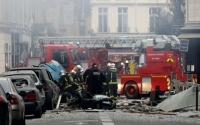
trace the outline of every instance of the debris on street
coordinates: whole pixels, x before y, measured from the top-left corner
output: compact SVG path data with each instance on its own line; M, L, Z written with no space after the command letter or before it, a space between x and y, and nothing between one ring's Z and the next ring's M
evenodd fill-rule
M195 109L196 102L196 98L195 93L196 93L195 88L197 87L193 86L189 88L174 95L169 96L169 97L160 103L157 104L157 106L153 106L152 103L153 103L149 98L141 100L118 100L117 105L117 109L121 109L124 112L136 113L155 114L170 115L174 115L183 113L191 111ZM198 103L200 106L200 97L199 95L198 98ZM200 93L198 94L200 95Z

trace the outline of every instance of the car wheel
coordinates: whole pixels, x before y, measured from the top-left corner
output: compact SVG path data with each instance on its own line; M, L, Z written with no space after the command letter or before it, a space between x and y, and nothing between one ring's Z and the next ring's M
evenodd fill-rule
M44 103L44 105L42 107L42 112L45 113L46 111L46 103Z
M34 113L34 117L37 118L41 118L42 114L42 108L40 106L39 109Z

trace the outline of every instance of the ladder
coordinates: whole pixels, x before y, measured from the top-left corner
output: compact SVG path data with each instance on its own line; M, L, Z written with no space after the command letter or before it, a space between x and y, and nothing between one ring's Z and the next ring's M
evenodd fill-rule
M79 36L63 37L38 37L38 42L42 42L44 44L48 44L53 42L55 44L68 44L70 43L75 44L79 44L80 47L95 48L101 48L105 47L106 43L109 43L111 47L122 48L132 47L133 48L137 45L137 41L141 41L143 42L148 39L153 39L153 38L158 42L170 42L171 44L178 45L180 44L179 39L175 36L171 35L167 36L163 35L132 35L128 36L109 36L111 37L105 36L94 36L94 37L89 36L77 37Z

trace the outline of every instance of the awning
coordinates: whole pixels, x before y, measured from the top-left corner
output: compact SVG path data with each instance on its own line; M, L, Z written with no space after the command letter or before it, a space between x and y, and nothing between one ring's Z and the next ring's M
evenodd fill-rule
M181 39L194 38L200 38L200 33L184 33L186 34L182 34L177 37Z

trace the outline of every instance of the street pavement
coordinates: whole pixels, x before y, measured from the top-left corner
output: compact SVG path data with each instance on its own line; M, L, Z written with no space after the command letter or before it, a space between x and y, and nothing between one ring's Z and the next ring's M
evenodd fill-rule
M28 116L26 117L26 121L27 125L200 125L200 117L198 118L188 118L177 116L161 115L157 115L153 114L149 115L144 114L128 113L123 112L120 110L116 110L115 112L111 111L97 112L70 112L72 113L66 112L58 112L52 113L48 111L46 114L43 114L42 118L38 119L33 118L32 116Z

